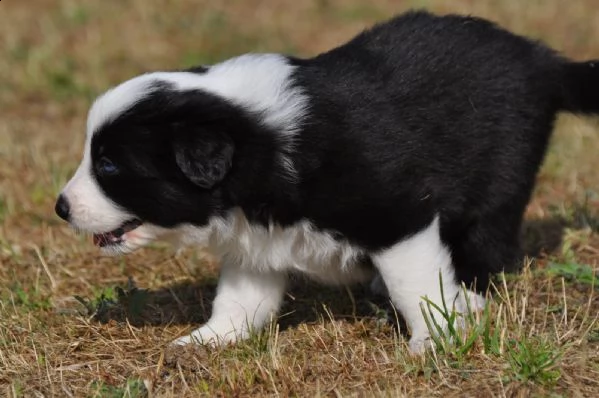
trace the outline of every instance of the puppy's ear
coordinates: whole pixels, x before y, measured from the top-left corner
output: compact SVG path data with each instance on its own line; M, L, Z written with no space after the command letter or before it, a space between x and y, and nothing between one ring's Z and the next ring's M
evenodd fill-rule
M234 143L228 134L208 130L204 131L195 131L178 132L173 144L173 148L177 165L186 177L193 183L205 189L210 189L223 180L230 169L232 165L234 150Z

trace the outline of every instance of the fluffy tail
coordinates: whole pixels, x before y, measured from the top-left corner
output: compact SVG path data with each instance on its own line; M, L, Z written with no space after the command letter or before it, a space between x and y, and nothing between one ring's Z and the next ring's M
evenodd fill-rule
M565 74L563 82L562 103L562 109L576 113L599 114L599 60L594 61L566 63L565 68Z

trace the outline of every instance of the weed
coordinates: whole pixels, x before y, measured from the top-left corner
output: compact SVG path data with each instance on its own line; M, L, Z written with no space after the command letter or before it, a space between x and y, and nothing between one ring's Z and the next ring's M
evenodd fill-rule
M550 262L546 272L551 275L562 277L567 281L572 282L576 282L591 285L599 289L599 278L596 274L594 268L587 264L565 263Z
M105 288L96 292L91 300L78 296L73 297L83 305L86 310L86 315L91 316L100 321L105 322L111 319L117 314L119 314L118 319L122 318L121 314L130 319L135 321L141 318L148 301L148 294L146 290L137 288L131 278L130 278L125 289L118 286L111 288Z
M37 287L22 286L20 283L14 283L11 288L12 296L12 302L18 307L24 308L28 311L39 310L49 310L52 306L49 297L41 292Z
M103 382L93 382L91 388L93 397L104 398L139 398L148 396L148 392L144 385L143 381L138 379L128 379L124 386L115 386L107 384Z
M75 295L74 298L83 305L87 312L83 315L96 317L106 313L111 308L118 304L114 298L114 290L111 288L105 288L98 293L94 295L93 299L87 299L78 295Z
M442 276L439 274L439 279L442 301L441 307L426 297L421 309L435 348L438 353L449 355L455 358L458 362L462 362L475 345L478 339L483 338L487 351L491 351L496 344L494 340L496 333L491 332L491 324L489 320L489 303L486 302L482 317L471 308L469 299L465 300L467 308L465 313L458 312L453 304L450 309L447 305L443 289ZM463 285L461 294L468 298L468 291ZM444 322L439 322L436 314L440 314Z
M561 374L558 365L558 361L561 356L561 353L554 343L539 337L528 337L522 336L520 340L511 340L507 345L507 355L513 377L517 380L523 382L531 381L546 384L552 384L558 381Z

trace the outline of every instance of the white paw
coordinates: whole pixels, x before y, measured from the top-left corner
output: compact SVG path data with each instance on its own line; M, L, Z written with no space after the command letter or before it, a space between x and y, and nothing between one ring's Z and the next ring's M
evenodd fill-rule
M408 347L410 354L415 355L423 355L426 351L432 347L432 340L428 331L416 334L413 334L408 343Z
M206 345L213 347L227 345L235 342L241 337L234 331L222 331L219 333L209 326L205 325L191 332L189 335L183 336L173 341L172 344L181 346L189 344Z

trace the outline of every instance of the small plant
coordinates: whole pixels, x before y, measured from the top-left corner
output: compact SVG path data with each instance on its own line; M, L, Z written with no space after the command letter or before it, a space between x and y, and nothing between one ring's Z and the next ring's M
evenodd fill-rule
M558 380L561 374L557 366L560 354L556 346L547 341L537 338L532 337L523 338L519 341L511 340L507 346L507 354L510 368L514 378L519 381L524 382L531 381L536 382L553 384Z
M480 324L482 342L485 353L497 356L502 355L502 337L501 332L502 328L498 324L498 320L495 324L495 327L492 327L491 322L490 305L488 301L486 301L485 306Z
M92 395L93 397L124 398L135 398L146 397L148 393L142 380L136 379L128 379L124 386L114 386L99 382L95 382L93 387L95 391Z
M439 277L442 301L442 307L424 296L425 303L420 306L437 353L449 354L461 361L473 349L477 340L482 337L486 347L492 351L499 346L499 336L497 331L491 333L491 327L489 313L489 304L485 303L485 308L481 316L474 313L471 307L467 289L463 285L461 294L465 297L466 309L465 313L458 312L453 304L450 309L447 305L443 288L441 274ZM440 323L433 314L435 312L441 315L444 322Z
M547 274L563 277L566 281L583 283L599 287L599 278L595 273L592 266L585 264L578 264L574 262L570 263L561 263L551 262L547 270Z
M90 316L96 316L99 314L105 313L107 309L117 304L113 297L114 295L112 289L103 289L102 291L96 294L94 298L90 299L85 298L75 294L74 298L83 305L86 311L83 315Z
M111 315L117 313L124 313L125 316L131 319L137 319L143 315L143 311L148 301L148 294L146 290L137 288L132 279L129 279L125 289L118 287L102 289L101 291L96 293L94 298L90 300L79 296L73 296L78 301L85 307L87 316L92 316L99 321L104 322L111 318Z
M26 308L28 310L49 310L52 306L49 297L45 296L36 288L24 288L19 284L15 284L12 289L13 295L13 300L16 305Z

